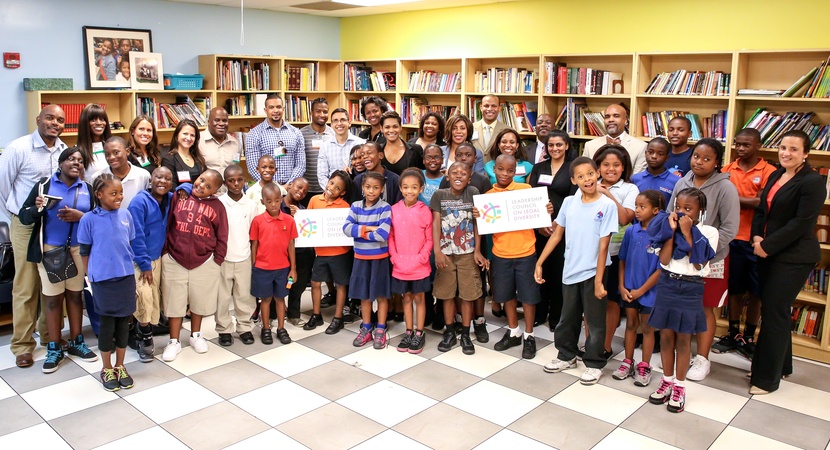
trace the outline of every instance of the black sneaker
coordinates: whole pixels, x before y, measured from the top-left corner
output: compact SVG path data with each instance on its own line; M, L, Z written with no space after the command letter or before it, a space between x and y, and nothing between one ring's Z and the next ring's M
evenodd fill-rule
M103 368L100 373L100 376L102 383L104 389L110 392L116 391L120 389L120 384L117 377L116 373L114 369L109 369Z
M139 360L145 363L154 361L154 349L155 351L152 329L151 329L145 334L140 331L142 330L138 330L138 335L139 339L137 352L139 357Z
M411 345L412 338L413 334L413 330L406 330L406 331L402 339L398 345L396 349L400 352L408 352Z
M336 296L334 292L327 292L326 294L322 296L321 301L321 307L323 308L327 308L336 304Z
M611 351L604 350L602 354L600 356L607 361L608 360L612 357L614 353Z
M134 350L139 350L139 338L138 334L137 325L134 321L129 324L128 335L128 341L127 343L128 347Z
M489 342L489 333L487 332L486 323L481 323L481 324L473 322L473 327L475 336L477 341L481 343L485 343Z
M47 351L46 358L42 367L42 372L47 374L57 371L64 358L64 352L57 343L49 342L47 345Z
M344 328L344 319L335 317L331 320L330 324L325 331L325 334L332 335L337 333Z
M738 346L738 342L735 337L730 334L721 337L713 344L711 348L713 352L720 354L731 352L736 350Z
M519 346L522 342L522 336L511 337L510 330L506 330L504 335L502 339L494 345L494 350L499 351L504 351L512 347Z
M89 349L85 343L82 335L79 334L75 339L69 341L69 347L67 353L72 356L79 358L85 362L94 362L98 360L98 355Z
M291 343L292 341L288 333L285 328L281 328L277 330L276 334L281 344L286 345Z
M218 341L221 346L226 346L224 347L231 346L233 343L233 338L232 334L228 333L219 333L218 340Z
M465 355L471 355L475 353L475 348L468 331L464 332L461 332L459 338L462 351Z
M261 333L261 340L263 344L268 345L272 345L273 343L273 337L270 328L267 328L263 327Z
M456 334L453 330L448 328L444 333L442 341L438 345L438 350L442 352L446 352L452 349L452 348L457 342Z
M398 312L393 314L393 319L396 322L403 322L405 318L403 312Z
M128 373L123 365L113 368L116 374L120 388L127 389L133 387L134 383L133 379Z
M753 337L744 337L741 335L739 335L740 339L736 339L737 343L737 351L742 355L751 361L752 361L756 345L754 341Z
M535 358L536 354L536 344L534 336L529 336L524 339L524 343L523 347L522 356L523 359L531 359Z
M411 354L417 354L421 353L425 345L425 335L422 329L419 331L415 331L412 336L410 345L408 351Z
M316 314L312 314L308 322L303 325L303 330L314 330L318 326L322 325L324 323L322 315Z
M248 331L249 332L244 332L239 335L240 339L244 345L250 345L254 343L254 338L252 332Z
M355 320L355 315L352 309L349 305L345 305L343 309L342 323L346 324L350 324L354 322ZM332 334L334 333L329 333Z

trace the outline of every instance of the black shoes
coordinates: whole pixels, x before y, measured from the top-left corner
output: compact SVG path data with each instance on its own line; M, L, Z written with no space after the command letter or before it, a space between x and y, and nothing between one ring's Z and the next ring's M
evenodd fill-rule
M241 342L246 345L250 345L254 343L254 339L253 335L250 331L248 332L244 332L239 335Z
M480 324L473 322L474 333L477 341L481 343L485 343L489 342L489 333L487 332L486 323L482 323Z
M224 347L231 346L233 343L233 338L232 334L228 333L220 333L218 339L218 341L221 346L226 346Z
M344 328L344 319L335 317L332 320L329 325L325 331L325 334L332 335L337 333Z
M322 325L324 323L322 315L316 314L312 314L308 322L303 325L303 330L314 330L318 326Z
M326 294L322 296L321 301L321 307L323 308L327 308L336 304L336 297L334 292L327 292Z
M465 355L471 355L475 353L475 348L473 344L468 331L464 331L460 333L459 339L462 351Z
M524 344L522 354L522 359L533 359L536 355L536 344L534 336L529 336L524 339Z
M494 345L494 350L499 351L504 351L512 347L519 346L522 342L522 336L512 337L510 335L510 330L507 330L501 340Z
M270 328L262 328L261 335L261 340L263 344L268 345L272 345L273 343L273 337Z
M281 328L276 331L276 333L277 337L281 344L286 345L291 343L292 341L288 333L285 328Z
M442 340L438 346L438 350L442 352L446 352L452 349L453 346L457 344L457 339L454 330L448 327L448 329L444 331L444 334Z

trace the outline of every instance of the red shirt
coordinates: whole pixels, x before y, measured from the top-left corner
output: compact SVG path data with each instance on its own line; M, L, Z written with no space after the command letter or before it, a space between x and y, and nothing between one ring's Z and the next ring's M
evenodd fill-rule
M191 270L200 266L212 256L217 265L221 265L227 252L228 230L228 221L225 208L221 201L215 197L200 199L190 195L186 200L180 200L174 194L170 215L168 230L164 252L169 254L177 262L186 269Z
M258 243L256 256L255 267L264 270L276 270L290 267L288 252L289 242L298 236L294 220L289 214L281 213L276 217L271 216L266 212L254 218L250 230L250 239Z

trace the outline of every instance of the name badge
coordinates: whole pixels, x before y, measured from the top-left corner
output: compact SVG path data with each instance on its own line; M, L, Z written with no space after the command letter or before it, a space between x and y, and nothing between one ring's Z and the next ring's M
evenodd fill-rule
M179 183L189 182L193 181L191 179L190 172L188 171L177 171L177 176L179 180Z
M325 140L321 139L313 139L312 142L312 148L315 149L319 150L324 144L325 142Z
M240 152L235 152L233 155L233 162L235 163L239 163L240 161Z
M141 162L141 167L146 167L150 165L151 164L149 160L145 160Z
M515 172L515 175L519 176L523 176L527 174L526 168L524 166L520 165L518 165Z
M542 185L550 186L551 185L553 180L553 176L544 174L539 176L538 183Z
M279 146L274 148L273 155L275 158L285 156L287 153L286 148L283 146Z

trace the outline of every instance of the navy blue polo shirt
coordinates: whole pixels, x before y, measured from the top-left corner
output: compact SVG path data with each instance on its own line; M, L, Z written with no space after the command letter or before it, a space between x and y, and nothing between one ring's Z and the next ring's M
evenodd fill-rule
M631 180L638 188L640 192L651 189L659 191L665 198L667 206L671 198L675 185L681 178L668 170L659 175L653 175L646 170L642 172L632 175Z
M659 258L657 254L647 253L646 248L650 245L648 233L642 227L640 223L634 223L626 230L619 253L620 260L625 261L624 284L625 288L630 290L640 288L659 267ZM637 300L642 306L653 307L656 297L656 285Z

